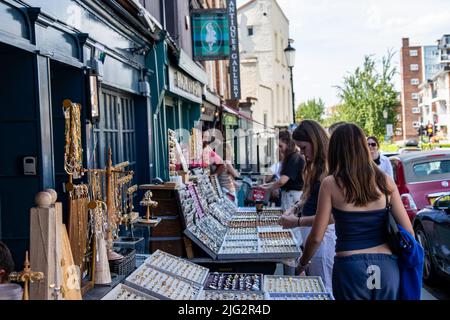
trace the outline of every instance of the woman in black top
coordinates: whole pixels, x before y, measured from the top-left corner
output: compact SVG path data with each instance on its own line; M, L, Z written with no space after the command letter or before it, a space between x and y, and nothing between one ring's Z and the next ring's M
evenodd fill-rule
M327 176L327 158L329 139L328 135L321 125L315 121L311 120L303 120L293 133L293 138L295 142L300 149L305 158L306 162L303 172L304 185L301 200L280 219L280 224L285 228L290 228L299 227L304 242L308 236L317 210L319 192L322 179ZM319 276L323 279L325 287L331 292L332 290L332 274L335 251L335 234L334 225L329 225L323 241L319 249L314 256L308 269L308 275L315 276Z
M302 173L305 162L291 136L290 132L286 131L279 132L279 149L283 154L283 160L281 165L280 178L279 180L273 183L262 185L270 192L275 189L281 188L281 206L283 210L287 210L300 199L303 186L303 182Z

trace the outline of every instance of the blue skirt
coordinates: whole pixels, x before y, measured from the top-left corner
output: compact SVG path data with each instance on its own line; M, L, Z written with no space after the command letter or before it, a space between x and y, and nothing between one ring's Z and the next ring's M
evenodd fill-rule
M381 254L356 254L351 256L341 257L335 256L332 281L333 285L333 294L336 300L395 300L399 299L399 292L400 276L397 258L395 255Z

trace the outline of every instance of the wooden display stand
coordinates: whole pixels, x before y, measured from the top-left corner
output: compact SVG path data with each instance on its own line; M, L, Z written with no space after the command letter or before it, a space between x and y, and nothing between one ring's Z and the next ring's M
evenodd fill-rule
M35 200L37 207L30 209L30 263L35 271L43 272L45 276L42 282L32 283L30 287L30 299L35 300L81 300L81 294L79 280L78 276L72 277L73 273L76 269L73 263L73 258L68 241L67 233L62 222L62 203L55 203L57 196L55 190L46 190L47 192L38 193ZM72 282L64 281L71 277Z
M159 218L162 220L157 227L152 230L149 246L152 253L159 249L177 256L186 256L186 248L184 238L181 212L177 192L177 185L172 183L161 185L154 185L150 184L146 185L142 185L138 188L142 190L150 190L153 195L152 199L158 202L158 206L152 209L152 218Z

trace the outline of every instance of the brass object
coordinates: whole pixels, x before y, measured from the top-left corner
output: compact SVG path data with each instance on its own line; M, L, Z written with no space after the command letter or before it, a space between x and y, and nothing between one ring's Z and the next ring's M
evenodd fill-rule
M144 195L144 197L140 203L141 206L143 206L147 207L146 216L146 218L140 220L140 223L149 224L151 224L155 222L150 219L151 213L151 209L149 208L155 208L158 206L158 202L152 200L152 193L149 189Z
M29 300L29 286L30 282L39 282L43 280L45 275L41 272L36 272L32 271L30 267L29 256L28 251L26 251L26 258L24 263L24 267L23 271L19 272L12 272L9 276L9 280L15 282L20 282L24 283L24 287L23 300Z

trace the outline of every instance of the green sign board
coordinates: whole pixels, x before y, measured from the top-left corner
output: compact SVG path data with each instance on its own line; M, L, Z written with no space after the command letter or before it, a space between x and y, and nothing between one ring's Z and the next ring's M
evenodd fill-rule
M192 10L192 23L194 60L223 60L228 59L230 53L229 30L229 24L226 10L218 9L209 9L205 10Z
M223 120L223 124L227 126L237 126L238 124L237 118L236 116L227 114L227 115L224 116Z

